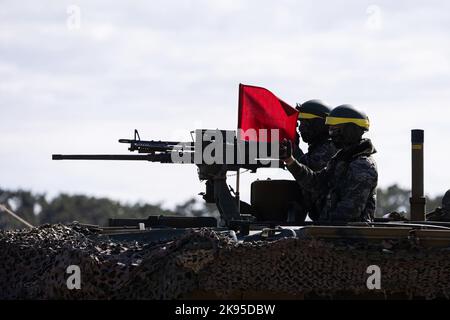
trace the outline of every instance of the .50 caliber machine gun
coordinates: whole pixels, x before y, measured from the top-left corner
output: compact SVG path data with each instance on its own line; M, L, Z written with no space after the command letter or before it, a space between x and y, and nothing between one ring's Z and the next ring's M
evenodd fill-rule
M266 142L251 142L238 139L235 131L223 130L196 129L195 134L195 140L191 142L142 140L137 130L134 130L134 139L119 139L119 143L129 144L128 150L139 154L74 154L70 155L56 154L51 155L53 160L112 160L145 161L165 163L193 164L197 165L200 180L206 180L206 191L202 193L204 200L208 203L216 203L222 218L228 226L233 222L252 219L252 217L240 214L239 185L239 169L245 169L255 172L259 168L281 168L282 164L278 158L278 144ZM232 196L226 182L226 171L237 171L237 183L235 197Z

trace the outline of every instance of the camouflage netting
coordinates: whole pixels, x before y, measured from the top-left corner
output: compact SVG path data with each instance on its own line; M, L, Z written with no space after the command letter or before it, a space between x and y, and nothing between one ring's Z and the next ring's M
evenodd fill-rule
M212 292L219 298L230 297L231 292L245 291L282 293L297 296L312 294L317 296L332 297L343 291L351 292L356 295L369 293L366 284L368 275L366 271L369 265L378 265L381 269L381 291L385 297L400 292L409 297L448 298L450 291L450 251L441 249L423 249L408 243L384 243L380 245L335 243L314 240L284 239L272 242L237 243L226 237L207 229L196 230L177 240L159 244L127 243L116 242L76 225L46 225L32 230L0 231L0 299L176 299L188 297L193 291ZM66 268L70 265L78 265L81 270L81 290L68 290L66 284L67 277Z

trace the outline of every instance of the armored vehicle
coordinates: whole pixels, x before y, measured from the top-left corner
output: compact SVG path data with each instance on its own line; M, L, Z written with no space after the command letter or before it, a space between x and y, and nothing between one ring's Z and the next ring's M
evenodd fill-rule
M206 180L206 190L202 195L206 203L216 203L221 220L208 217L151 216L146 219L110 219L109 227L77 225L117 244L134 242L142 244L149 252L127 274L115 291L108 287L109 295L93 294L89 297L101 297L175 299L191 298L236 299L306 299L315 298L328 299L351 298L447 298L450 287L450 222L426 220L423 181L423 130L412 130L412 189L410 219L399 219L394 213L368 223L320 224L309 221L295 222L296 202L300 191L295 181L283 180L254 181L251 186L251 204L246 204L239 199L239 174L241 169L254 171L262 167L280 168L283 164L275 157L260 158L252 156L251 149L271 148L270 144L256 146L238 140L235 132L220 130L195 130L196 140L191 142L163 141L143 141L135 129L134 139L120 139L119 142L129 144L128 150L139 154L115 155L52 155L53 160L140 160L164 163L197 164L200 180ZM237 173L236 191L233 196L226 182L226 174L229 170ZM213 149L212 161L204 156L207 149ZM225 152L217 152L219 145Z
M426 215L423 181L423 130L412 130L412 188L410 220L393 213L368 223L358 222L335 224L296 220L299 189L295 181L283 180L256 180L251 185L251 200L249 205L239 199L239 172L244 169L254 171L264 167L281 168L282 164L274 154L270 143L254 145L238 140L235 132L219 130L195 130L196 140L191 142L141 140L136 130L134 139L121 139L135 154L113 155L52 155L53 160L140 160L165 163L196 164L200 179L206 181L206 189L202 196L207 203L215 203L220 213L220 220L212 217L150 216L146 219L110 219L108 227L75 223L68 225L45 225L27 230L0 231L0 299L278 299L377 299L414 298L419 299L448 298L450 289L450 190L444 198L442 207ZM237 184L234 193L225 181L228 170L237 173ZM257 156L263 148L266 157ZM80 279L75 277L77 272L82 274Z

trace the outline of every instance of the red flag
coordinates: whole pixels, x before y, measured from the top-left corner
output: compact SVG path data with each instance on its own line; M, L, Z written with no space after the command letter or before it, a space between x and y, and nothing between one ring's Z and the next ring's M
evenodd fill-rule
M241 139L249 141L265 141L270 142L271 138L270 129L279 129L279 137L280 141L285 138L295 142L298 115L298 111L277 97L267 89L259 87L240 84L239 91L238 129L245 131L249 129L254 129L258 132L259 129L268 129L267 139L247 136L241 134Z

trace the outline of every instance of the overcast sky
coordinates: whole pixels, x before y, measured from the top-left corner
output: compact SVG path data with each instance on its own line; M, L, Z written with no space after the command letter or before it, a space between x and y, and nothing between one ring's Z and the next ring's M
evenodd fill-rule
M432 196L450 189L449 149L450 127L450 1L279 1L244 0L198 1L16 1L2 0L0 14L0 188L23 188L52 195L62 192L107 196L124 201L163 202L168 208L204 190L198 179L195 166L129 162L89 162L51 161L51 153L127 153L126 145L117 144L117 139L131 137L134 129L138 129L143 139L190 140L189 131L199 128L235 129L237 124L238 83L264 86L291 105L315 98L323 99L333 106L350 103L367 113L371 121L369 136L378 150L379 187L395 183L410 188L410 129L425 128L425 191ZM257 174L244 174L241 187L244 199L249 199L249 183L257 178L290 178L289 173L274 169L266 169Z

